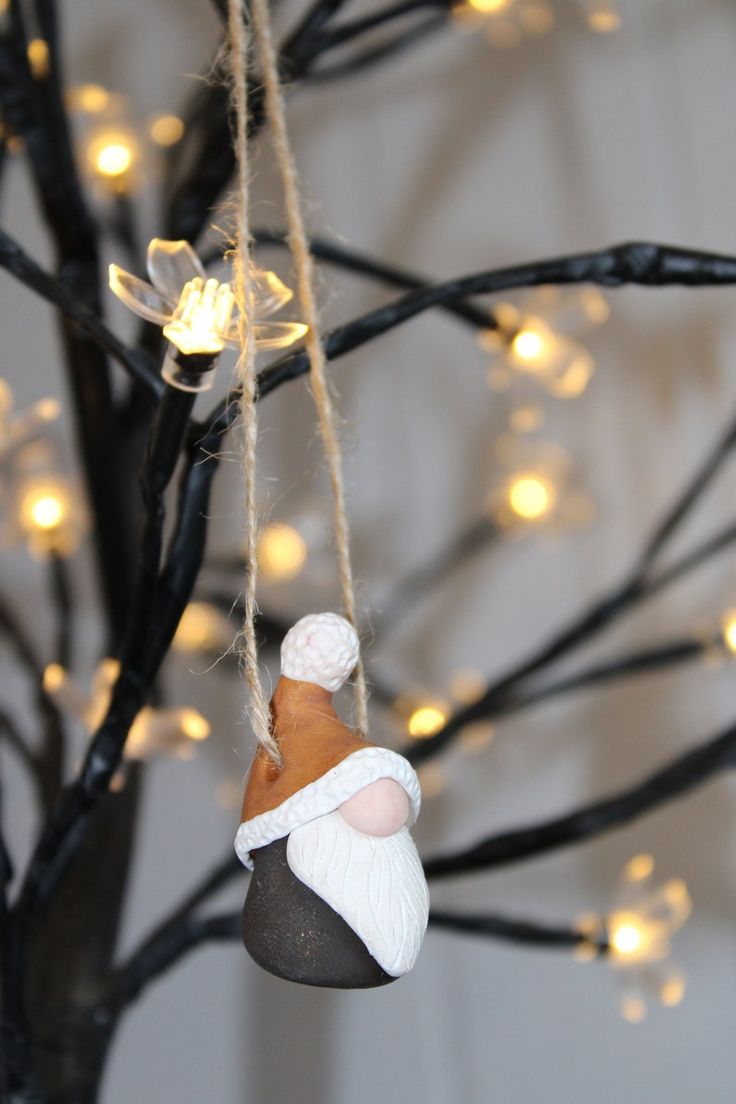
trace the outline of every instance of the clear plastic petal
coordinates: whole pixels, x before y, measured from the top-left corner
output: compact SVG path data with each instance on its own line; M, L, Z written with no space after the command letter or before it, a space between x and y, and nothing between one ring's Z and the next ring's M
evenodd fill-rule
M171 241L155 238L150 241L147 252L147 271L153 285L162 294L176 303L185 284L196 276L206 280L206 273L196 253L186 240Z
M148 321L161 325L169 321L175 309L176 300L172 301L164 297L151 285L112 263L109 267L109 285L114 294L133 312Z
M289 322L260 323L254 327L257 350L271 350L285 348L299 340L307 333L308 327L304 323Z
M292 322L267 322L254 325L254 331L257 351L265 351L286 348L302 338L306 333L308 328L305 324ZM231 321L226 334L225 343L231 348L240 349L240 341L237 317Z
M284 284L275 273L269 270L258 269L254 267L251 271L252 288L255 300L255 310L258 317L266 317L278 311L293 298L293 291Z

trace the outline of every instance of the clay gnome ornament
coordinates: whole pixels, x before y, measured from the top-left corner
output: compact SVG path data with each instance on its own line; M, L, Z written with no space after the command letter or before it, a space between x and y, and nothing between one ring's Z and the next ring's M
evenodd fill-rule
M281 647L281 675L271 702L272 731L282 757L280 767L262 746L256 753L247 783L235 849L243 864L253 871L242 915L243 944L254 959L274 975L306 984L342 988L363 988L386 984L412 969L427 926L429 899L423 870L409 830L420 810L420 789L416 773L404 757L366 741L341 722L331 705L331 696L343 685L357 663L359 646L356 632L346 620L331 612L304 617L286 634Z

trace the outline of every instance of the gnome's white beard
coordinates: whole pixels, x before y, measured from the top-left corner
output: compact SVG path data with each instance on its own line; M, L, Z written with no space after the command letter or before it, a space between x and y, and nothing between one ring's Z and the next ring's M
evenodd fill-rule
M370 953L387 973L397 977L413 968L427 926L429 903L427 884L415 845L406 826L387 838L372 836L354 829L337 810L313 820L291 832L287 845L287 861L294 874L343 918L364 943Z

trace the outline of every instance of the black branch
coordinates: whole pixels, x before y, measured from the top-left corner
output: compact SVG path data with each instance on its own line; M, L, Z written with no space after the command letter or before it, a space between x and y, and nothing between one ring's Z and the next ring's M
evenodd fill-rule
M423 862L428 879L450 877L492 869L529 859L566 846L589 841L606 832L630 822L689 792L736 765L736 724L705 743L683 754L630 788L613 796L581 807L562 816L484 838L466 849L447 855L431 856Z
M640 559L635 571L576 616L570 623L559 630L540 648L491 683L483 695L475 702L453 714L441 730L421 743L407 748L405 753L415 764L426 761L444 750L467 724L499 715L513 707L519 686L562 657L592 639L619 618L642 602L653 597L726 548L736 540L736 524L730 524L655 575L647 574L653 564L647 555ZM701 466L697 495L692 495L692 484L686 490L689 510L704 492L728 455L719 441L714 451L718 453L718 464ZM682 500L680 495L664 520L676 514L678 527L688 513L680 508ZM731 449L736 442L736 435L730 430ZM668 527L668 537L672 536L677 528L673 525Z
M173 923L156 931L138 950L115 977L107 1006L108 1014L117 1017L145 993L148 987L192 951L210 943L239 941L241 937L241 917L239 912L217 914L203 918L186 914ZM588 936L570 926L546 924L528 919L490 914L465 914L432 909L429 915L429 927L465 935L473 935L541 949L572 950L582 945L594 948L602 957L607 951L607 943L602 940L592 944Z
M458 934L488 937L511 943L548 949L572 950L583 945L596 951L601 957L607 953L608 946L605 941L592 942L583 932L568 926L543 924L535 921L500 915L482 914L464 914L432 909L429 916L429 926Z
M310 251L316 260L357 275L362 275L392 287L408 290L426 289L433 286L433 281L417 273L372 257L354 248L318 237L312 237L309 243ZM448 302L440 308L478 329L497 329L497 323L493 314L471 303L461 302ZM288 248L288 237L285 231L259 229L253 232L255 245ZM222 260L220 252L212 255L212 260Z
M64 283L41 268L8 233L0 229L0 265L11 275L30 290L61 311L66 318L101 349L115 359L134 380L156 396L163 392L163 383L145 351L128 347L114 335L100 319L98 313L74 295Z
M475 296L547 284L564 285L580 283L591 283L612 288L633 284L649 287L679 285L688 287L730 285L736 282L736 258L715 254L650 243L634 242L595 251L483 272L417 290L331 331L323 340L327 359L335 359L388 332L428 310ZM309 366L306 351L296 350L283 356L261 374L260 392L265 395L286 381L306 374Z

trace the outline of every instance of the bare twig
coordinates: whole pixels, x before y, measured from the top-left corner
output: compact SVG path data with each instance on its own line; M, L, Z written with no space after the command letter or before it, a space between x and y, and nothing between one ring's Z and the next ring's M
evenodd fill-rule
M166 929L157 929L130 959L115 978L110 1003L117 1016L143 994L151 984L193 950L212 942L233 942L241 939L241 913L235 912L200 918L186 915ZM591 947L590 939L575 928L544 924L526 919L490 914L466 914L432 910L429 915L429 926L458 933L477 935L523 945L549 949L571 950L583 943ZM607 944L603 941L593 945L601 956L606 953Z
M119 340L102 322L96 312L79 299L57 278L46 272L24 252L20 245L4 231L0 229L0 265L27 287L57 308L83 333L113 357L130 375L135 381L143 386L155 397L163 392L163 383L146 354L141 350L132 349Z
M355 274L367 276L389 286L409 290L424 289L433 286L433 282L416 273L374 258L354 248L313 236L310 240L310 250L315 259ZM465 321L476 329L497 329L497 323L492 313L468 302L452 302L441 304L441 309ZM256 245L266 246L287 247L288 243L284 232L261 229L253 232ZM221 254L211 254L211 260L222 260Z
M679 756L632 787L611 797L578 808L562 816L484 838L467 848L448 855L432 856L424 861L427 878L450 877L466 873L483 871L522 861L562 847L585 842L654 810L712 779L720 772L736 766L736 724L705 743Z
M729 525L656 575L642 575L642 561L634 572L575 617L572 622L556 633L537 651L494 681L477 701L453 714L444 727L433 736L407 749L406 754L415 763L426 761L442 751L466 725L482 718L489 718L504 712L513 705L517 687L563 656L591 639L637 605L654 596L736 540L736 525ZM700 483L697 497L689 497L691 507L719 468L707 465L700 470L707 474L706 481ZM679 497L667 515L678 513L678 525L686 515L681 509ZM728 454L719 450L719 467ZM644 571L648 570L651 562L647 559ZM669 531L671 535L675 530L674 525Z
M134 1000L147 982L161 973L182 954L206 939L228 937L220 934L218 923L208 926L209 921L195 918L193 914L196 908L206 901L233 879L244 874L243 866L232 852L212 869L167 918L161 921L156 927L116 970L111 983L111 1003L120 1009ZM228 929L233 936L239 932L239 922Z
M131 1003L141 994L145 987L157 978L186 954L197 947L212 941L232 941L240 936L240 915L236 913L226 913L203 918L187 917L180 922L175 929L167 933L165 938L154 938L140 949L137 956L130 960L123 975L118 976L116 990L113 995L114 1007L118 1012Z
M477 935L522 945L551 949L574 949L582 944L596 949L599 955L606 955L608 945L603 941L592 943L588 937L573 927L549 925L530 920L490 914L461 914L432 909L429 915L429 924L436 928L467 935Z

